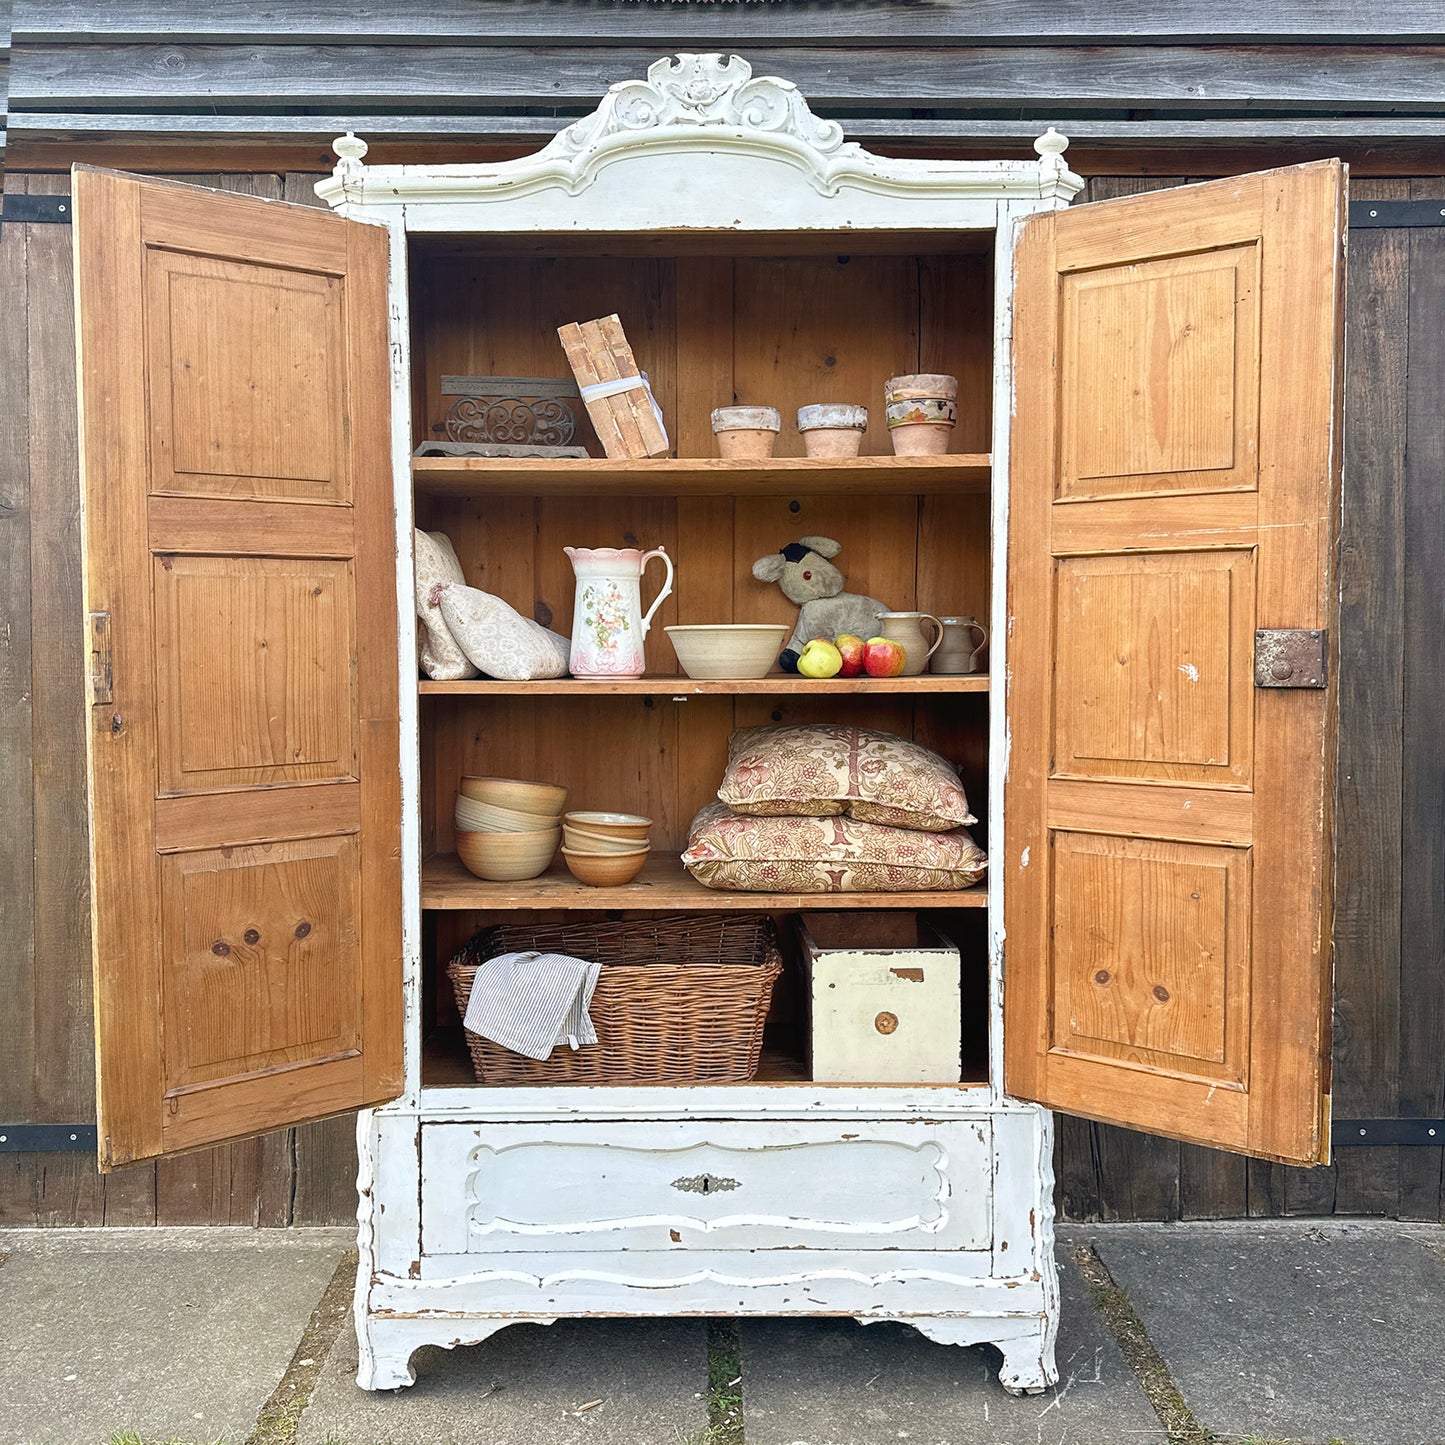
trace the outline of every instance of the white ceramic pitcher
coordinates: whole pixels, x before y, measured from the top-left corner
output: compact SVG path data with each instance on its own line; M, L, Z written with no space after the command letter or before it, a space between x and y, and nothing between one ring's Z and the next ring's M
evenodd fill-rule
M674 573L670 559L662 547L644 553L638 549L563 547L574 568L576 584L569 670L575 678L625 679L642 677L644 670L644 641L657 608L672 593ZM640 580L648 561L661 557L666 570L664 583L646 614L641 613Z

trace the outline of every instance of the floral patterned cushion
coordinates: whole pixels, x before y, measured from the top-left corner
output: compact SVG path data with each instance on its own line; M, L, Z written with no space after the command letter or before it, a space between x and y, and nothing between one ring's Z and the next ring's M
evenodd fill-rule
M869 729L836 725L754 727L735 731L729 741L729 760L717 798L738 812L762 816L829 816L846 813L861 821L928 831L943 831L974 823L957 770L940 754L903 738Z
M878 825L839 815L820 817L760 817L741 814L718 802L704 807L692 822L689 844L681 859L690 873L707 887L728 891L816 893L942 891L965 888L978 882L986 870L987 858L962 827L948 832L928 832Z

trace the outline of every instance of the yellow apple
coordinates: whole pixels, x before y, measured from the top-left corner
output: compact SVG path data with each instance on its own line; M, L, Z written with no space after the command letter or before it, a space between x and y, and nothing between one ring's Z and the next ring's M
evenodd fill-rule
M799 674L814 679L826 679L838 675L843 665L842 654L834 644L822 638L815 638L807 643L799 656L797 666Z

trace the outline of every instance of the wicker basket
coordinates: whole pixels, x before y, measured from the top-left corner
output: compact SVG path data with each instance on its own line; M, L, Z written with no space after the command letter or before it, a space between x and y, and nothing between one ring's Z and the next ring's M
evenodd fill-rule
M548 1060L534 1061L466 1031L466 1038L478 1081L488 1084L602 1084L746 1082L756 1074L772 989L782 967L775 928L767 915L701 914L622 922L500 925L483 931L463 946L448 966L459 1010L464 1014L478 966L500 953L533 949L566 953L603 963L589 1010L600 1042L579 1050L557 1047Z

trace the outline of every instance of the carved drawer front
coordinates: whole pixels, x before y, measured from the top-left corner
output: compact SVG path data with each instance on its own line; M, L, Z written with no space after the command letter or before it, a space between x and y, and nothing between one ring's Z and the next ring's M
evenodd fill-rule
M566 1250L768 1249L798 1247L841 1249L987 1249L990 1242L991 1124L982 1119L934 1125L831 1122L584 1124L555 1126L438 1124L423 1126L422 1246L426 1255Z

